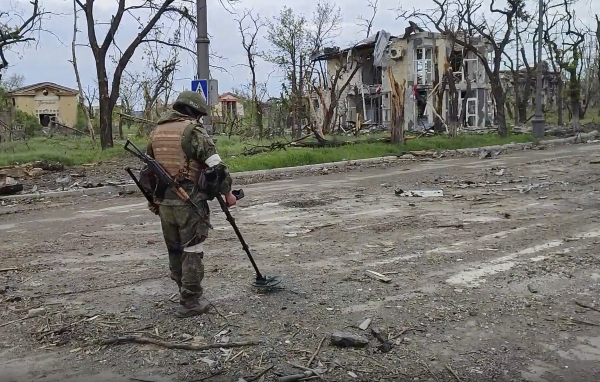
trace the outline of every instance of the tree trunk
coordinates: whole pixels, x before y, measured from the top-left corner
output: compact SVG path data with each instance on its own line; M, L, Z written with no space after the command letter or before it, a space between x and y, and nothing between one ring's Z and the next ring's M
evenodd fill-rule
M259 132L259 137L261 140L264 136L263 125L263 116L262 109L260 103L260 101L256 100L255 107L256 108L255 113L256 113L255 118L255 122L258 128Z
M515 95L514 96L514 118L515 124L519 123L521 121L520 116L521 101L519 89L519 79L518 72L513 72L513 89Z
M575 132L579 132L581 130L580 119L580 104L578 100L571 99L572 116L572 120L573 128Z
M388 75L391 87L390 103L391 123L391 144L404 144L404 125L405 115L404 117L405 103L406 82L405 80L401 86L396 80L391 67L388 67Z
M532 90L532 77L528 68L528 72L526 77L526 81L525 88L522 98L520 99L519 112L519 123L526 123L528 119L527 115L528 107L530 102Z
M102 149L105 149L113 147L112 124L112 113L115 105L111 105L111 101L109 97L103 97L101 92L100 101L99 100L100 105L99 115L100 119L100 138Z
M498 126L498 134L503 137L505 137L508 135L508 131L506 123L505 110L505 95L503 90L501 86L498 82L494 81L492 84L492 92L494 99L496 107L496 123Z
M87 109L83 97L83 91L81 83L80 75L77 62L76 53L77 22L77 5L75 1L73 1L74 15L73 36L71 48L72 48L72 64L73 66L79 93L78 96L78 104L82 111L84 115L85 121L94 147L96 143L95 135L90 117L90 113Z
M447 80L448 84L448 90L449 108L448 112L449 128L449 132L451 137L456 138L458 130L458 91L457 91L453 73L451 68L449 68L446 73Z
M578 80L576 69L570 69L569 72L569 95L572 117L573 127L575 131L580 131L580 115L581 87L579 79Z
M560 126L564 125L564 102L563 98L564 84L561 76L558 81L557 92L557 98L558 120L558 125Z

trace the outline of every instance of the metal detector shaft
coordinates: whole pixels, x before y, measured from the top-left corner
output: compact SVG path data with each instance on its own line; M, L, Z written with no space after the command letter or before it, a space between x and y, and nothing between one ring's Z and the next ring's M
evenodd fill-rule
M220 205L222 210L226 216L226 220L230 223L236 234L243 248L252 264L255 271L257 280L263 280L264 278L260 272L252 256L248 246L242 236L237 226L233 217L230 213L226 203L221 195L217 193L216 197Z

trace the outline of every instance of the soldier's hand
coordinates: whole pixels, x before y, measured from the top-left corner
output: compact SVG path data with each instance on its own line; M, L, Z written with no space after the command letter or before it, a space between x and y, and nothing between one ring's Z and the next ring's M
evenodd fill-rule
M159 211L159 207L158 205L153 203L149 203L148 206L149 210L156 215L158 215Z
M229 193L225 194L225 200L228 207L231 207L235 205L237 201L237 198L231 193L233 192L227 192Z

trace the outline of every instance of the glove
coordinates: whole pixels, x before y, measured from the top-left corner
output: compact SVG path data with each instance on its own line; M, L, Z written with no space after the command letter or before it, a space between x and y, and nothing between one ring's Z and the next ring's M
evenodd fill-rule
M148 203L148 207L151 212L156 215L160 214L159 213L159 205L152 203Z

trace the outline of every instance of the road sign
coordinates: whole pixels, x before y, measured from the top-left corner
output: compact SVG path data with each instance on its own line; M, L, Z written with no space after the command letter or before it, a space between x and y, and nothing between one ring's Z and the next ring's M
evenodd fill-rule
M192 80L191 87L191 91L202 93L206 102L208 99L208 80L204 79L199 79L201 80Z

